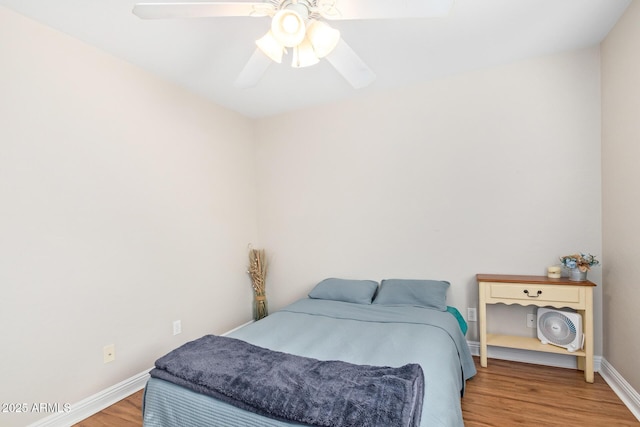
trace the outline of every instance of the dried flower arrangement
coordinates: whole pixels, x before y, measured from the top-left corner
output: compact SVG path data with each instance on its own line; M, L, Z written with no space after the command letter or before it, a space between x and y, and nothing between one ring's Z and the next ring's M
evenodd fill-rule
M576 268L583 272L589 271L591 267L600 264L596 257L590 254L576 253L577 254L568 255L560 257L560 260L563 266L569 269L574 269Z
M268 315L268 311L266 297L266 281L267 265L265 253L264 249L256 249L250 248L249 253L249 262L248 273L251 279L252 285L254 292L254 320L260 320Z

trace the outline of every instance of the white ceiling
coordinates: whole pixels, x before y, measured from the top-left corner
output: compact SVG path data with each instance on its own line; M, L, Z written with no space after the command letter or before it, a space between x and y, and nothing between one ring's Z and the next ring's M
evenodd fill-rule
M208 18L173 20L142 20L130 13L136 0L0 0L1 5L100 48L222 105L250 117L264 117L292 110L426 81L456 73L562 51L591 46L600 42L621 16L632 0L457 0L448 18L351 21L332 21L331 25L340 30L343 38L377 75L376 82L363 89L355 90L324 60L312 67L293 70L287 57L282 64L272 64L256 87L248 89L233 88L233 82L255 49L254 40L266 33L270 18Z

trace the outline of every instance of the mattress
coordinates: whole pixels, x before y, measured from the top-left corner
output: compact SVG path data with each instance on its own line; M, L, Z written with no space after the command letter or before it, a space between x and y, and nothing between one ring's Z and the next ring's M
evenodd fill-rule
M233 332L229 336L266 348L321 360L340 360L360 364L397 367L410 363L419 363L425 373L425 389L421 426L463 426L460 400L464 390L465 381L475 375L475 367L455 311L441 311L433 309L408 306L391 306L356 304L330 300L302 299L258 321ZM149 427L161 426L284 427L296 424L265 418L159 379L151 378L146 386L143 407L143 423Z

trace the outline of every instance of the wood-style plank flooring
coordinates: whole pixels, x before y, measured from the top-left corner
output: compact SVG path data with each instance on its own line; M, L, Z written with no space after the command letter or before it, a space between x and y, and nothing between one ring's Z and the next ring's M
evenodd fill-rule
M75 425L79 427L142 427L142 399L144 390L140 390L126 398Z
M582 371L489 359L488 368L480 368L477 357L478 374L473 379L467 382L467 390L462 402L463 415L466 427L494 426L498 427L513 426L553 426L618 427L631 426L638 427L640 423L596 372L594 384L585 383ZM76 425L78 427L142 427L141 413L142 399L142 390Z
M467 391L461 402L466 427L495 426L553 426L572 427L576 426L605 427L640 426L639 422L617 396L600 375L596 372L593 384L585 383L583 371L489 359L487 368L479 368L479 360L475 358L478 374L467 383Z

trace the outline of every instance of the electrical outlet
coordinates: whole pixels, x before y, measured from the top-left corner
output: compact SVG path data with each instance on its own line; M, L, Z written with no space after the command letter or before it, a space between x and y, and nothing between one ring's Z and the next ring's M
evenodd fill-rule
M467 311L467 320L471 322L476 322L477 320L477 309L475 308L468 308Z
M173 335L177 335L181 333L181 320L177 320L173 322Z
M103 359L105 364L111 362L115 360L115 346L116 345L112 344L111 345L107 345L103 347Z
M536 315L531 313L528 313L526 319L528 329L529 328L537 328Z

